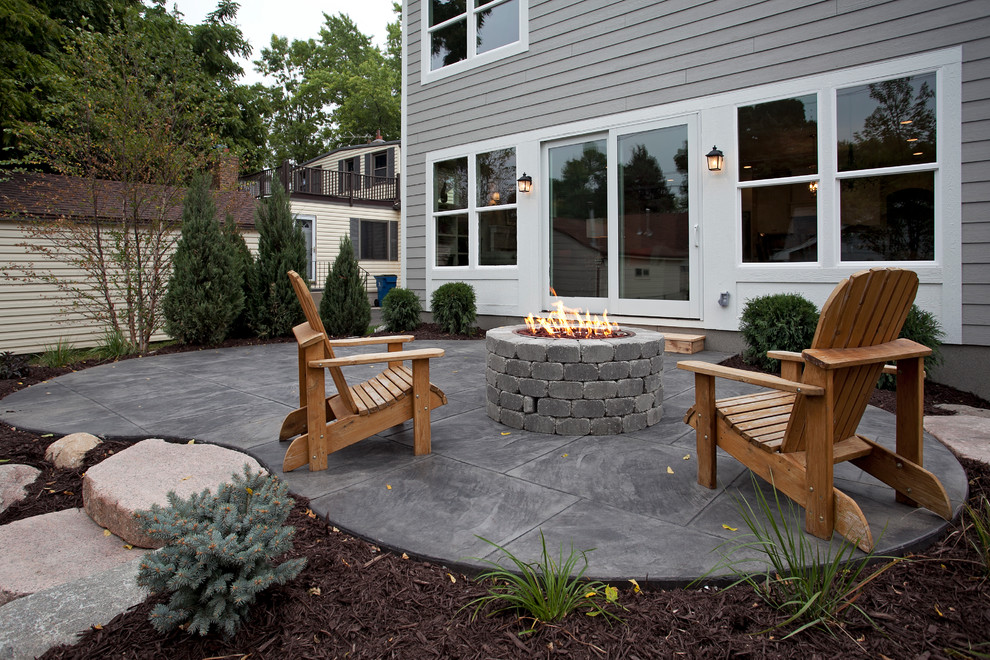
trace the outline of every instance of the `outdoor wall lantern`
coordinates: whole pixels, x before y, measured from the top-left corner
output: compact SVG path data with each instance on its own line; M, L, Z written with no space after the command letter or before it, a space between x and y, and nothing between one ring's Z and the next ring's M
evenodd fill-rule
M531 192L532 188L533 179L524 172L522 176L517 180L518 188L519 193L527 193Z
M722 151L713 146L713 149L706 155L709 171L716 172L721 171L724 160L724 155Z

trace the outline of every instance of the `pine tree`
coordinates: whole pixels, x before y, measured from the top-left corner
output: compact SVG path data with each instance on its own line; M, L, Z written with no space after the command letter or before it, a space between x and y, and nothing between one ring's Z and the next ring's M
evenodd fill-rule
M364 281L360 274L360 269L349 237L345 236L341 239L339 252L327 277L319 309L319 313L329 336L363 336L367 331L370 322L371 312Z
M232 323L244 307L244 294L238 278L230 275L236 268L235 255L229 242L224 240L209 185L210 179L207 175L196 175L184 201L181 235L172 259L173 269L163 304L166 332L182 343L217 345L227 336Z
M254 262L254 258L249 249L232 216L228 215L223 228L223 234L234 253L235 266L230 276L237 281L243 293L245 303L240 313L232 322L228 336L235 337L245 337L250 335L251 331L248 322L247 301L250 294L250 277Z
M302 317L302 311L286 273L291 269L302 274L306 273L307 259L305 240L301 228L293 222L288 195L278 182L273 182L271 196L261 202L256 212L256 227L259 233L259 246L258 257L251 272L248 320L253 331L260 337L287 336Z
M294 502L287 495L287 486L271 475L252 473L246 464L243 477L234 473L231 482L220 486L215 496L208 489L182 500L173 492L168 492L168 507L153 504L151 509L134 513L147 534L166 543L161 550L147 553L140 565L137 582L154 593L172 593L169 600L154 607L149 618L156 630L164 634L188 622L188 632L206 635L214 625L228 636L232 635L244 620L257 594L274 584L283 584L297 575L305 565L306 558L292 559L277 565L273 561L291 549L295 528L284 524Z

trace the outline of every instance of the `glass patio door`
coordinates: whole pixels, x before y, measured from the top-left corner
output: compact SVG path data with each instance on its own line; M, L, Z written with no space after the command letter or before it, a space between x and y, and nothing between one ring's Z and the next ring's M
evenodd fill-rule
M610 132L547 145L545 150L549 182L549 284L568 306L629 316L700 318L699 284L700 230L696 225L697 163L694 116L632 128L614 129ZM553 300L547 293L546 306Z

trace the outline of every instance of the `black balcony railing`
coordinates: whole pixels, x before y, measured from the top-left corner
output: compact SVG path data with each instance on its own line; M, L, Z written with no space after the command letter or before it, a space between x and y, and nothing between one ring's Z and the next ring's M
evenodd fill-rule
M261 198L271 195L273 181L280 181L287 192L327 197L343 200L369 202L396 203L399 198L399 176L391 177L368 176L352 172L339 171L308 167L296 167L285 164L278 168L268 169L240 179L239 184L241 189L249 191L254 197Z

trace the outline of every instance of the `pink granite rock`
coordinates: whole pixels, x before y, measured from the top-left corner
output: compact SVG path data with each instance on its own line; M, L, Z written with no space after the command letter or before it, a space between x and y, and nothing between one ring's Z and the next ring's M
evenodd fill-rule
M114 535L106 535L103 529L93 522L82 509L74 508L24 519L0 526L0 605L25 595L107 570L141 555L141 551L126 548L124 541Z
M959 456L990 464L990 419L981 416L956 414L951 416L924 416L924 429L933 435Z
M45 453L45 459L61 469L74 469L81 466L85 455L88 451L102 442L99 438L88 433L81 432L68 435L50 444Z
M215 492L218 485L230 480L232 473L242 474L245 463L255 472L262 469L256 460L245 454L213 445L168 443L160 439L149 439L138 443L106 459L88 470L83 481L83 497L85 509L92 519L135 546L150 548L162 547L162 543L143 533L133 514L137 511L150 508L152 504L167 505L167 493L174 490L181 499L208 488Z
M26 487L34 482L41 472L37 469L28 465L16 464L0 465L0 514L16 502L23 500L26 495Z

